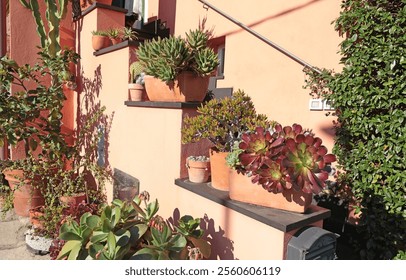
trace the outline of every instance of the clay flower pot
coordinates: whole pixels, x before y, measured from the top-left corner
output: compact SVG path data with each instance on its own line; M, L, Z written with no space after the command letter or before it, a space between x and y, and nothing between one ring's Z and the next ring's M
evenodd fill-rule
M142 101L143 99L144 94L145 90L143 85L134 83L130 83L128 86L129 88L130 100L133 101Z
M218 152L212 149L210 149L209 153L210 157L211 175L211 186L216 189L223 191L228 191L229 189L229 172L230 168L227 164L226 162L226 158L228 154L228 152Z
M83 202L83 201L86 202L87 198L87 197L85 193L78 193L76 194L64 196L59 197L59 201L62 205L67 206L76 206Z
M283 210L301 213L305 212L312 202L312 194L299 191L295 191L292 189L287 189L280 193L267 192L261 185L252 183L251 178L241 173L237 173L235 169L230 169L229 177L230 181L229 190L229 197L233 200L251 204Z
M208 87L209 80L209 76L204 77L200 77L196 76L193 73L185 72L177 76L176 80L166 83L158 78L149 75L145 75L144 79L145 81L145 86L147 95L150 101L171 102L202 102L206 95Z
M11 170L4 172L5 178L8 182L11 188L14 192L14 201L13 199L15 213L19 216L29 217L29 210L38 206L44 205L45 201L43 196L40 190L32 186L30 180L24 180L22 183L20 179L23 178L23 170Z
M44 206L38 206L29 210L29 218L31 225L35 228L40 229L44 229L44 225L42 220L41 220L44 215Z
M107 47L110 46L110 40L107 36L99 35L93 35L92 38L92 46L95 51L97 51L99 50Z
M189 181L190 181L194 183L203 183L208 182L210 174L210 161L208 157L202 156L192 156L187 158L186 165L188 171Z

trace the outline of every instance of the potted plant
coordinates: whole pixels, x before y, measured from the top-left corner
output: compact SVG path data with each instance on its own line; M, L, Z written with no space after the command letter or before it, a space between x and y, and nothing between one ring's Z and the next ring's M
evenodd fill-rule
M130 82L128 86L129 90L130 98L131 101L141 101L145 90L144 85L144 69L142 65L139 61L136 61L130 64Z
M77 61L78 56L72 50L65 50L52 56L47 49L42 49L39 53L39 61L34 66L26 65L22 66L4 56L0 61L0 83L1 89L0 102L2 109L0 113L0 121L2 125L0 132L0 147L7 143L13 147L12 158L6 159L0 162L0 169L5 175L12 190L9 194L14 197L14 207L18 215L28 216L29 205L36 206L35 201L43 205L44 199L39 188L44 184L44 180L48 178L48 172L52 171L58 161L66 151L67 147L65 139L66 135L61 132L62 117L61 112L65 98L63 87L69 72L69 64ZM42 75L50 75L52 82L48 86L43 84ZM20 147L20 155L14 156L15 147ZM15 85L19 85L19 90L11 91Z
M85 213L81 216L79 221L71 220L61 225L59 238L66 242L60 250L56 258L72 260L76 259L113 260L127 259L136 260L202 259L210 257L211 251L209 243L202 238L204 231L199 228L200 220L187 215L177 220L175 224L170 224L157 214L160 205L157 200L149 202L149 194L144 192L130 202L116 199L109 205L101 205L100 214Z
M122 31L122 35L124 40L133 41L137 39L136 32L130 27L124 27Z
M221 99L214 99L205 103L197 109L198 115L191 117L185 117L182 129L182 144L198 142L203 139L208 139L213 146L210 151L211 177L211 184L214 188L227 191L229 186L228 174L229 170L225 159L227 155L232 149L235 142L240 140L243 133L254 130L257 126L270 127L273 122L269 121L265 114L258 114L250 97L241 90L237 90L232 96Z
M210 161L209 157L205 156L189 156L186 160L186 165L188 172L188 178L190 182L197 183L204 183L208 181L209 180L210 172Z
M139 60L143 65L145 69L145 84L146 90L149 100L154 101L186 102L191 101L203 101L207 92L209 77L218 65L218 57L208 45L209 33L201 30L195 30L187 33L185 38L171 36L168 38L160 38L147 41L140 45L137 51L137 56Z
M234 170L230 177L230 198L239 201L303 213L311 203L313 194L319 194L323 189L328 178L332 163L336 160L334 154L327 154L327 148L322 145L322 140L311 133L306 131L298 124L283 127L278 123L274 128L268 129L259 126L255 130L242 134L240 142L228 158L228 163ZM237 178L237 173L243 174Z
M112 45L115 45L123 41L123 39L122 30L118 28L110 28L106 31L105 31L107 36L110 40Z
M81 116L81 120L76 132L75 142L69 151L66 155L66 167L58 170L57 179L52 187L53 196L59 197L59 202L65 206L76 205L84 201L90 203L100 203L104 202L104 184L111 179L111 173L108 165L99 163L97 154L99 142L102 140L103 135L98 126L101 122L106 107L102 107L93 111L88 114Z
M109 47L111 43L108 35L106 31L104 30L95 30L91 32L92 34L92 46L95 51L97 51L103 48Z

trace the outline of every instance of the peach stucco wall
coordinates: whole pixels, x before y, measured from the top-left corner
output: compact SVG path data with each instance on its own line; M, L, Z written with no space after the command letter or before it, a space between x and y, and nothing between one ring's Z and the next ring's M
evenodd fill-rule
M106 150L111 167L124 172L140 180L140 191L147 190L153 199L157 198L160 204L159 214L165 218L188 214L205 219L206 232L214 247L214 258L225 259L282 259L284 255L284 245L290 237L282 232L179 187L174 184L174 179L185 176L184 159L189 153L206 152L204 145L200 146L193 145L185 146L181 144L181 127L184 114L193 114L193 110L133 107L126 106L124 102L128 99L128 66L133 57L133 49L128 47L98 56L94 55L91 43L91 30L124 25L124 14L97 7L72 26L76 33L76 49L82 58L77 68L79 88L71 97L77 109L86 112L86 106L107 106L106 115L111 123ZM311 128L324 139L329 135L323 131L323 127L331 127L331 118L325 118L323 112L309 112L308 107L309 95L302 89L304 78L301 67L211 11L206 11L198 1L180 0L167 2L154 0L149 3L149 16L177 16L173 20L175 33L179 35L190 29L196 28L200 19L207 15L207 27L215 26L215 36L226 36L226 59L225 80L219 82L218 86L244 89L253 99L258 111L284 124L299 122L306 127ZM281 1L269 1L253 0L243 9L245 1L211 0L212 3L255 29L314 65L329 68L337 66L338 58L336 54L338 39L330 23L339 14L339 1L307 1L303 0ZM20 36L15 35L14 53L21 53L20 59L31 57L34 53L24 51L15 46ZM166 3L176 3L175 12L159 13ZM110 182L107 187L108 200L113 199L113 186ZM24 31L15 23L18 32Z
M40 43L39 36L36 31L36 26L31 11L23 7L19 0L10 0L9 5L10 21L9 25L10 39L10 57L15 60L18 64L30 64L32 65L37 62L37 54ZM66 16L61 22L60 29L60 42L62 47L74 47L75 35L71 18L71 5L68 5ZM74 127L74 105L71 98L73 93L69 90L65 90L68 100L65 102L63 110L63 124L62 131L68 133L72 131ZM23 157L25 153L23 148L20 144L17 148L12 150L11 156L14 158L19 158ZM42 17L48 31L48 28L45 17L45 6L44 1L39 1Z
M302 124L306 128L313 129L317 136L321 137L330 151L333 144L332 117L325 117L325 111L309 111L308 104L310 97L308 91L302 88L306 84L302 66L269 46L211 9L207 11L199 1L179 0L176 3L176 21L175 35L182 35L189 30L197 28L200 20L207 16L206 28L214 28L214 37L226 36L225 45L226 46L224 80L218 80L218 87L232 87L236 89L241 89L251 96L258 111L285 125L289 125L295 122ZM339 69L338 46L341 40L331 23L339 14L341 0L322 1L318 0L292 0L288 1L280 0L269 1L257 0L248 1L238 0L210 0L208 2L286 50L312 65L320 68Z
M89 30L94 27L98 12L94 11L84 17L80 37L81 69L84 81L98 81L100 85L97 91L93 93L94 103L104 105L108 108L106 114L112 116L112 125L109 133L108 158L112 167L137 178L140 182L140 191L147 190L153 199L157 198L160 204L160 214L165 218L187 214L206 219L204 225L208 237L214 245L213 258L226 259L283 259L284 233L213 202L174 185L174 180L185 174L183 161L187 154L201 151L197 145L181 146L181 135L182 117L194 114L194 110L188 109L175 109L128 107L123 104L128 97L127 80L128 64L132 54L132 49L126 48L95 57L91 48ZM252 250L252 245L247 240L275 240L274 244L265 241L260 250ZM108 200L112 199L113 192L111 183L107 188ZM85 86L79 95L84 97L88 94ZM255 228L254 232L245 229Z

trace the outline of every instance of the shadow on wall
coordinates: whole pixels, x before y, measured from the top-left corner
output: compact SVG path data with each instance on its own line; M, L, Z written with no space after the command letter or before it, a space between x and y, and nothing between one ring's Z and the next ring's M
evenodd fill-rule
M99 65L94 72L94 77L90 78L86 77L82 68L80 76L82 78L78 84L77 92L78 92L77 96L76 125L77 125L75 138L82 150L86 153L88 158L91 162L95 162L106 170L111 173L111 170L108 157L109 143L109 137L114 114L114 112L109 115L105 114L105 108L99 99L102 83L101 66ZM92 183L96 183L96 179L94 177L89 179Z
M201 220L200 228L204 230L203 239L207 240L211 245L211 253L210 260L235 260L234 255L233 251L234 251L233 241L225 236L225 232L220 226L217 232L215 222L212 218L211 220L206 214ZM182 217L178 208L176 208L173 213L173 216L170 218L168 220L170 224L175 224L174 221L178 221Z

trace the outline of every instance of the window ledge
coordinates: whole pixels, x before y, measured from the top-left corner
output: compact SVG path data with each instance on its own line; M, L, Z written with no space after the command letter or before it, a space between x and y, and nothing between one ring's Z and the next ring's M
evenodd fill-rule
M199 102L163 102L143 101L126 101L123 103L129 107L139 107L160 108L177 109L192 108L196 108L198 107L203 103Z
M175 179L175 185L176 185L212 201L249 217L284 232L287 232L307 226L312 223L328 218L331 214L330 210L314 205L310 206L306 213L303 214L254 205L231 200L228 195L228 192L215 189L209 185L211 183L201 183L203 184L193 183L186 179Z
M105 54L118 50L131 46L137 47L141 43L138 41L130 41L126 40L124 41L119 43L115 45L112 45L108 47L104 48L94 52L93 55L96 56L102 55Z

